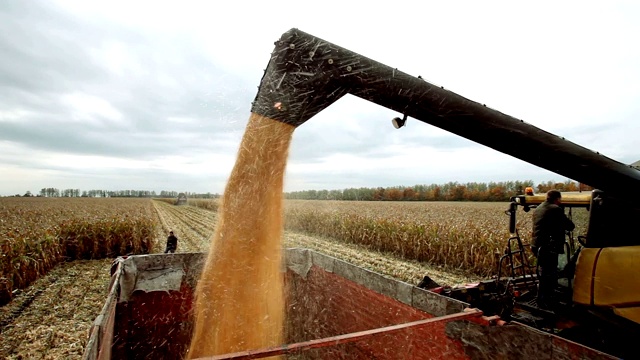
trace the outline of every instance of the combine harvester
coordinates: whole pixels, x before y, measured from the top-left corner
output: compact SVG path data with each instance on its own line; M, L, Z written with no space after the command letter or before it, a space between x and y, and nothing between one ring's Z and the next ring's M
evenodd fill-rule
M554 312L539 309L534 302L537 282L536 269L527 263L527 248L515 227L518 207L527 211L544 200L538 195L525 195L513 197L508 211L513 237L505 241L506 249L495 278L460 288L421 286L427 289L400 282L310 250L289 248L286 252L286 343L279 347L217 356L210 359L248 359L279 355L299 359L496 359L532 358L541 359L605 359L638 357L633 341L640 338L640 277L639 273L640 237L629 228L640 218L640 193L631 190L640 186L640 171L459 95L293 28L278 40L252 106L252 112L297 127L348 93L402 113L392 121L396 128L403 127L409 116L598 189L588 194L564 198L565 207L583 207L589 210L589 224L586 236L568 237L566 257L557 289L561 302ZM111 287L105 306L94 323L84 359L181 358L188 347L193 323L191 311L194 290L206 256L202 254L172 254L123 257L114 262Z

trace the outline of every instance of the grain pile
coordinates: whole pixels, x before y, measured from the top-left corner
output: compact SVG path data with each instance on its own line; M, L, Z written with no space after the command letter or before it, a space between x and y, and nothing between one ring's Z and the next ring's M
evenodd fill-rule
M281 272L282 207L283 181L289 147L294 127L253 113L250 118L241 143L237 159L224 193L219 220L213 239L209 255L196 291L195 320L194 334L188 356L194 358L280 345L283 338L284 304L283 276Z

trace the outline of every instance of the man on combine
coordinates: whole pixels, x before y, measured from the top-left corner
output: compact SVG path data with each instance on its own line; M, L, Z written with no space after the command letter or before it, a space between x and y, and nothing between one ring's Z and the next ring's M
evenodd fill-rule
M537 301L539 307L548 309L552 308L555 303L554 298L554 293L557 283L558 269L558 255L564 253L565 231L572 231L575 227L574 223L567 218L561 205L561 193L556 190L549 190L546 195L546 201L540 204L535 210L533 217L533 252L537 255L539 270L539 284Z
M177 248L177 243L178 239L177 238L174 234L171 230L167 239L165 252L163 253L175 253L175 252Z

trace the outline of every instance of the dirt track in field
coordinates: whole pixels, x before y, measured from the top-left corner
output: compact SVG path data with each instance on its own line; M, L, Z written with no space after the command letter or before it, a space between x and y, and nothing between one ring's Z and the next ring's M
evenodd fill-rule
M0 309L0 359L80 359L87 341L89 328L103 305L109 282L109 270L112 259L87 261L75 261L61 264L22 292L11 302ZM436 282L450 285L478 280L460 273L454 274L421 263L404 261L389 255L370 251L352 245L291 232L284 232L284 246L309 248L415 285L427 273ZM210 237L213 233L217 217L216 213L190 206L175 206L161 202L153 201L161 222L153 252L163 252L168 231L173 230L179 239L177 252L204 252L208 250Z
M174 231L174 233L178 238L178 245L177 252L203 252L208 251L210 238L213 233L217 219L217 213L191 206L175 206L164 202L154 201L154 206L158 213L160 219L161 227L158 237L158 246L154 252L163 252L165 248L165 241L170 231Z

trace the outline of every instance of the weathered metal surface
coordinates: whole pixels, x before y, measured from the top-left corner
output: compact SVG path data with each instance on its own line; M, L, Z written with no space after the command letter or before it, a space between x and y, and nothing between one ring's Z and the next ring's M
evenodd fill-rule
M414 286L354 265L344 261L306 249L288 249L287 254L287 265L290 270L290 259L295 259L296 267L303 262L308 269L312 265L317 266L325 271L334 273L342 278L363 286L368 289L385 295L433 315L439 316L461 312L468 304L421 289Z
M390 335L395 336L399 333L426 328L438 323L444 323L452 321L482 317L482 312L476 309L468 311L422 320L396 325L357 332L320 339L285 345L278 347L240 352L216 356L199 358L199 360L215 360L234 359L243 360L261 358L280 355L294 354L309 350L363 341L371 342L380 336Z
M117 259L123 263L123 275L120 282L133 282L134 286L129 287L120 294L120 299L129 296L130 293L136 290L143 290L147 284L146 281L139 281L149 279L156 275L164 273L166 275L173 276L177 275L176 272L182 274L182 282L187 284L190 287L195 287L199 278L205 258L204 253L181 253L177 254L156 254L135 256ZM166 282L163 287L162 281L156 282L154 286L159 287L155 290L163 291L176 290L176 279L172 281ZM132 280L122 280L128 278Z
M412 301L411 305L416 308L438 316L455 313L462 311L468 304L460 301L442 296L438 294L415 287L412 287Z
M255 113L296 126L300 125L348 93L362 98L530 163L616 195L622 199L640 200L640 193L627 190L637 188L640 183L640 172L636 169L515 118L426 81L419 77L415 77L297 29L290 29L276 43L251 109Z
M114 265L109 294L102 312L95 320L83 358L87 360L140 358L153 355L162 357L174 355L179 359L186 349L191 333L191 308L193 293L205 259L205 253L184 253L164 255L146 255L118 258Z
M124 259L120 279L120 284L129 284L121 291L115 319L118 325L114 333L113 350L113 358L181 358L186 351L190 340L193 323L192 307L194 291L206 257L201 253L188 253L186 254L150 255L136 256Z
M156 291L179 291L181 286L182 280L186 273L181 269L161 269L159 270L150 270L139 274L137 280L135 289L147 292Z
M119 290L119 286L117 280L121 272L121 266L118 265L116 271L111 277L111 286L104 305L101 311L94 321L89 333L89 338L83 356L83 360L104 360L111 359L111 349L114 336L115 319L116 307Z
M313 261L311 255L311 253L302 249L299 251L288 251L286 261L286 267L291 271L299 276L304 279L306 279L307 275L313 264Z
M326 272L321 267L314 265L307 274L306 281L290 271L287 277L288 296L287 301L287 343L296 343L366 331L434 318L432 314L422 311L391 297L372 291L362 284L358 284L335 273ZM363 359L433 358L437 357L464 358L464 353L459 343L447 338L442 324L435 324L427 329L410 329L409 333L381 334L365 340L341 345L331 349L320 349L306 352L302 355L304 359L324 359L328 358ZM370 279L364 283L374 281Z
M447 334L451 337L460 341L464 346L464 350L470 359L515 359L519 358L543 360L570 359L616 359L616 358L603 353L538 330L515 322L499 327L483 326L470 322L451 322L446 325Z

